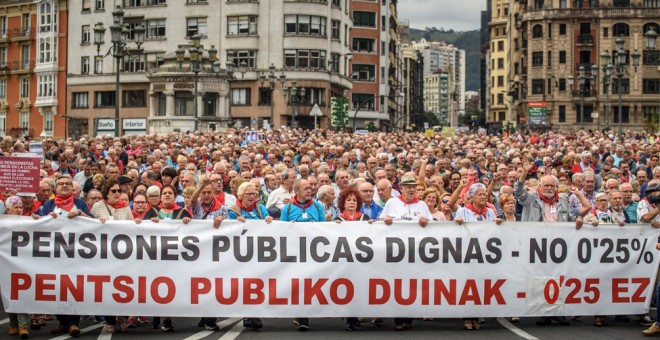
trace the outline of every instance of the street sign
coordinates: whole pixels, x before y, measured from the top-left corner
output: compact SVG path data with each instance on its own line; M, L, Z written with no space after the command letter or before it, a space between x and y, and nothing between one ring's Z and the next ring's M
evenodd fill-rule
M324 115L323 114L318 105L319 104L314 104L314 106L311 111L310 110L309 116L316 116L320 117Z
M528 102L528 117L529 117L528 121L529 125L547 125L547 102Z
M597 118L599 117L599 113L597 112L592 112L591 114L591 118Z

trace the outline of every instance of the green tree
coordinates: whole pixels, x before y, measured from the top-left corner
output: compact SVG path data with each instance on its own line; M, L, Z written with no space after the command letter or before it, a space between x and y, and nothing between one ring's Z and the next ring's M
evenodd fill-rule
M424 121L428 123L430 127L442 125L439 118L437 114L433 112L425 112L424 115Z

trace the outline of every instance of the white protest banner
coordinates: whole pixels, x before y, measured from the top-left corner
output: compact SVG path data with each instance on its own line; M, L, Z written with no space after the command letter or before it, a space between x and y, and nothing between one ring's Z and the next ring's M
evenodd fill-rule
M579 232L570 223L506 223L498 227L493 223L469 223L465 226L448 223L430 223L425 229L412 222L402 222L387 226L380 222L302 223L250 221L247 225L236 221L224 221L219 229L213 229L209 221L192 221L187 226L178 221L144 222L138 226L132 221L99 222L81 217L34 220L20 217L2 217L0 221L0 287L4 306L8 312L30 312L89 315L247 316L254 317L334 317L356 315L379 317L491 317L557 315L641 314L647 312L654 290L653 281L659 266L655 246L659 232L647 225L583 227Z

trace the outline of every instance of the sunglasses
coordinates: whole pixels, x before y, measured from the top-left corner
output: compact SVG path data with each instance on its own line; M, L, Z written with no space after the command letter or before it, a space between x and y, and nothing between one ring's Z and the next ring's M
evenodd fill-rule
M113 189L109 190L109 192L114 194L118 193L120 193L123 191L120 189Z

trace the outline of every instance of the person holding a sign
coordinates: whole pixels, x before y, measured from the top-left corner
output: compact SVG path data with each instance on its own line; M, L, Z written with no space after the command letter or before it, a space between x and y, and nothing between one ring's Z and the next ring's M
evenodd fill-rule
M62 175L56 182L55 197L45 202L42 207L33 217L44 216L49 215L55 218L66 215L68 218L72 218L80 216L93 218L93 216L89 210L86 202L82 199L73 197L73 181L70 175Z
M391 225L394 220L403 221L417 221L421 227L426 227L429 221L433 219L428 207L424 201L420 201L416 195L416 187L417 183L412 173L403 175L399 184L401 191L401 195L396 198L389 199L385 205L381 215L386 225ZM394 318L395 330L399 331L412 328L412 318Z
M97 202L92 208L91 213L102 223L106 223L107 221L122 220L133 220L133 216L128 204L120 200L120 197L122 192L118 180L115 178L109 178L103 185L101 192L103 197L103 201ZM105 316L107 333L114 333L117 325L117 316ZM128 327L123 317L119 319L122 321L119 326L121 331L126 331Z
M9 327L9 335L20 335L21 339L26 339L29 337L28 324L29 316L25 313L8 313L10 326ZM23 214L23 203L20 197L16 196L9 196L5 201L6 210L5 215L22 216Z
M268 215L267 209L262 205L257 203L258 193L255 185L249 182L244 182L238 187L237 192L239 198L234 205L230 206L228 212L228 218L232 220L237 220L244 223L248 220L264 220L268 225L273 221L272 217ZM258 329L262 328L263 324L261 318L243 318L243 326L247 328Z

